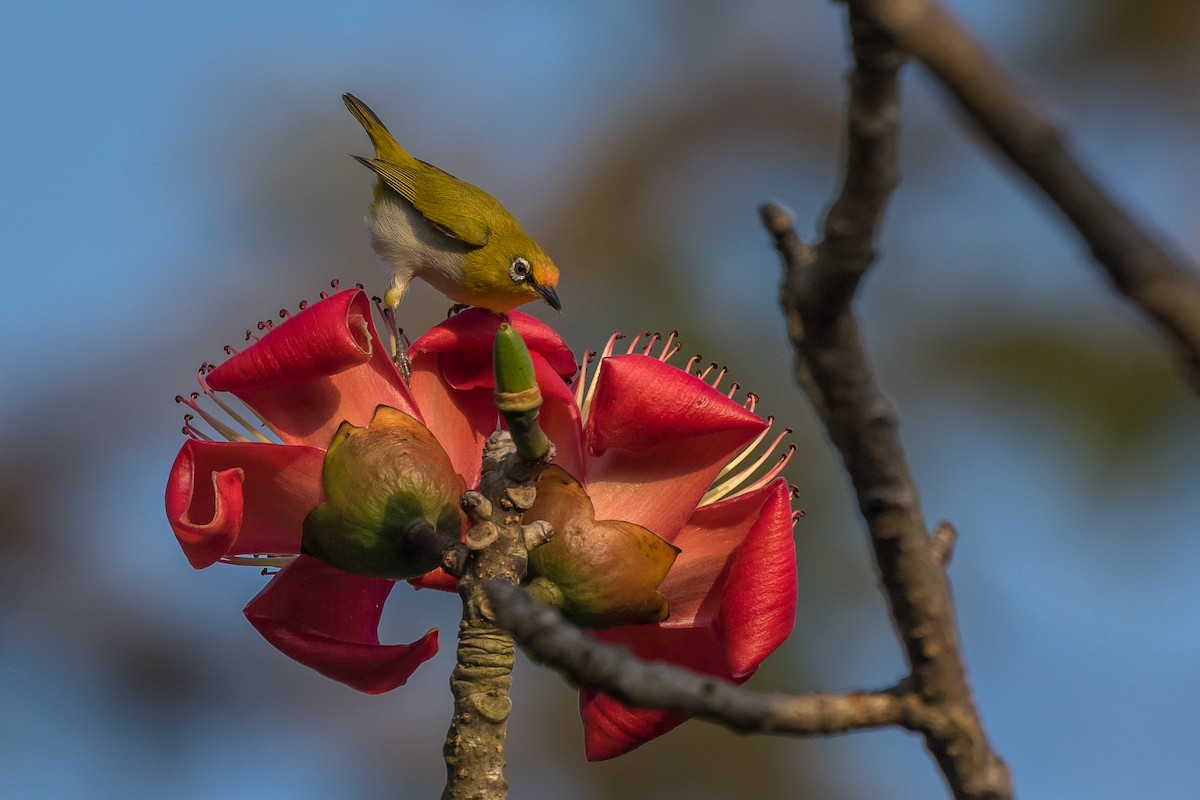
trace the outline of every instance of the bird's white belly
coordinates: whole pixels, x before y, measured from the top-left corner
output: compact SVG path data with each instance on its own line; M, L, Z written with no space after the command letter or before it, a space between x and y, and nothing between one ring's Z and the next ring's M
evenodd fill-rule
M468 302L456 296L462 294L462 283L467 246L452 239L437 229L415 210L406 205L385 199L375 203L373 215L368 219L373 249L391 264L396 274L397 287L405 287L414 275L418 275L446 295L460 302Z

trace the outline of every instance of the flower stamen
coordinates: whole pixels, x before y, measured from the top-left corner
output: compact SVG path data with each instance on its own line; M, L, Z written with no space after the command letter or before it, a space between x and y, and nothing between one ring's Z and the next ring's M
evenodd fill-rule
M594 361L597 355L596 351L589 350L584 353L584 357L578 367L578 375L574 384L573 390L576 406L582 409L584 398L584 392L587 386L588 379L587 372L588 368Z
M271 440L250 424L240 415L224 402L220 398L207 384L205 376L215 368L206 363L201 365L197 375L197 380L205 395L230 417L244 429L261 442L270 444ZM265 420L254 412L263 423L267 424Z
M682 345L674 340L678 337L678 331L672 330L664 342L662 351L658 357L659 361L665 363L672 357L682 349Z
M191 421L196 418L191 414L184 414L184 425L182 429L183 433L191 438L198 440L212 442L213 438L194 426Z
M239 427L260 443L277 444L282 438L279 433L265 418L249 405L242 404L267 430L279 439L273 440L226 402L207 383L206 376L216 368L205 361L197 371L197 380L202 392L194 392L189 396L176 395L176 402L182 403L194 411L195 415L185 413L183 432L192 438L205 441L217 441L217 439L197 428L193 421L197 415L206 422L224 441L237 442L248 442L252 440L237 429ZM199 401L202 396L214 403L234 424L222 420L215 414L201 407Z
M736 495L744 494L755 491L766 485L780 474L795 453L798 448L793 444L789 444L786 452L781 454L776 464L757 480L753 483L748 485L736 492Z
M780 474L796 450L795 445L788 445L787 451L781 454L774 465L752 483L748 483L752 475L769 459L772 452L793 432L791 428L786 428L772 442L751 464L722 482L713 486L701 499L700 506L713 503L731 496L735 496L754 491L764 486ZM773 417L768 417L768 428L741 450L718 475L718 480L736 468L760 446L774 421Z
M599 368L597 368L590 383L587 387L583 398L583 402L579 403L581 423L587 420L590 409L598 383ZM624 334L618 332L613 334L609 339L604 349L600 354L600 360L611 356L617 341L625 338Z
M656 332L649 334L649 340L642 352L642 355L649 356L651 351L656 343L662 339L661 335Z
M623 333L618 332L613 334L608 341L600 356L601 359L606 358L612 355L616 342L627 337Z
M718 480L722 478L737 467L743 461L757 448L770 432L770 429L774 422L774 416L768 416L766 420L767 426L756 438L749 443L731 460L720 471L717 476ZM768 450L773 449L779 442L783 435L785 435L790 431L785 431Z
M244 442L249 441L247 438L228 426L200 407L197 401L201 394L193 392L188 398L177 394L174 400L189 407L215 430L228 441L237 441Z

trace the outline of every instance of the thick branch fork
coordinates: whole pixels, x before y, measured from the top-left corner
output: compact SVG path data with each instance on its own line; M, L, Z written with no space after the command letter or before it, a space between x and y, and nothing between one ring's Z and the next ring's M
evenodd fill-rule
M854 60L847 116L847 155L841 188L824 221L822 241L813 249L800 243L789 214L774 204L763 207L762 218L785 262L781 298L795 355L795 376L810 398L846 468L867 526L880 580L911 673L904 683L918 701L922 713L919 728L955 797L992 800L1012 797L1011 779L1006 766L989 744L971 693L959 645L951 591L943 566L948 553L948 534L930 537L899 437L897 415L875 380L851 303L859 282L874 260L874 240L892 190L898 181L899 102L898 71L904 58L890 31L852 0L848 5Z

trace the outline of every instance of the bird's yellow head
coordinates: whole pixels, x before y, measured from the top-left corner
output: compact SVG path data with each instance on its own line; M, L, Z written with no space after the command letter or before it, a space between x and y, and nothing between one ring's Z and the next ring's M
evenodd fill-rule
M558 268L540 246L521 231L510 236L493 237L487 245L467 253L464 266L464 282L467 288L476 298L472 304L498 311L508 311L522 304L540 299L556 310L561 310L561 304L556 291L559 277Z

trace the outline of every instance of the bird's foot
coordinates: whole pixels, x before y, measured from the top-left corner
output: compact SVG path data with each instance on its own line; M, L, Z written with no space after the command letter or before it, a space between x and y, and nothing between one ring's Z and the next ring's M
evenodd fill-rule
M393 361L400 372L406 383L410 382L412 371L412 362L408 355L404 352L400 352L393 356Z
M412 370L412 362L407 352L411 345L411 341L402 328L394 327L394 311L393 309L391 326L394 331L394 339L396 343L393 348L393 360L406 382L410 381Z
M448 319L465 310L472 307L468 304L456 304L451 306L447 313L447 319Z
M374 298L378 310L384 320L388 338L388 343L393 361L407 383L410 379L412 370L411 360L406 353L412 343L402 329L397 326L395 306L388 306L380 302L378 298Z

